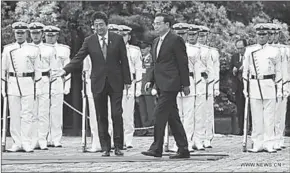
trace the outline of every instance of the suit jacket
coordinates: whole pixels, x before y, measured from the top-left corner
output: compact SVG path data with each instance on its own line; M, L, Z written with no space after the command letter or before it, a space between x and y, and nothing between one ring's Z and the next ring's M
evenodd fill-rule
M80 49L73 59L64 68L67 74L75 70L81 66L83 61L87 55L90 55L92 64L91 77L91 83L92 93L95 94L101 93L105 85L106 78L115 92L122 92L124 88L124 84L131 84L131 80L128 60L127 56L126 47L122 37L123 36L110 32L108 34L108 41L107 54L106 61L103 55L99 41L98 35L96 34L86 37Z
M235 77L234 75L233 82L233 91L236 92L242 92L243 88L243 82L241 80L242 75L242 71L238 71L237 75ZM241 54L237 53L233 55L231 59L231 72L233 75L233 68L236 67L237 69L241 69L240 68L243 64L242 65L243 61L239 61L240 55Z
M149 76L148 81L155 83L157 88L163 91L180 91L182 86L190 86L189 78L188 57L186 51L186 47L184 42L182 38L170 31L165 37L159 51L158 57L156 57L157 53L157 46L160 38L159 37L154 40L153 45L152 54L154 65L148 76Z

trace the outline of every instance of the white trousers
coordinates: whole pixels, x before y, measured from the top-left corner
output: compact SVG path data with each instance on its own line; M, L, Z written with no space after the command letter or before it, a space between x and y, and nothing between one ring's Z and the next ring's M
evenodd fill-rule
M283 138L285 127L286 116L287 108L287 98L284 98L283 101L280 97L278 100L278 103L276 103L275 120L275 145L282 146L284 146L284 136Z
M259 149L260 150L264 148L271 149L274 147L274 130L275 122L274 124L275 116L275 112L276 100L274 99L264 99L263 101L259 99L250 99L250 103L252 115L252 133L251 137L254 144L253 148L255 149Z
M193 146L193 141L192 139L194 131L194 103L195 97L193 96L187 96L183 97L177 96L177 104L181 121L184 127L188 142L188 146L191 147ZM178 148L175 142L173 149L173 150L177 151ZM166 134L165 137L164 141L166 141Z
M204 143L210 144L212 139L213 139L214 135L214 99L213 95L209 95L208 98L207 102L206 100L206 105L205 124L205 130Z
M98 129L98 125L96 116L96 112L95 108L94 99L90 97L88 97L89 111L89 115L90 119L89 120L91 132L92 138L92 149L98 150L101 149L100 141L99 138Z
M47 147L47 137L49 129L49 94L39 94L41 95L36 95L36 101L35 99L33 122L32 129L33 127L32 134L32 146L33 148L37 147L38 143L41 148Z
M206 105L207 104L206 100L205 95L199 95L197 96L196 96L194 114L194 128L193 143L196 145L201 145L202 147L202 142L205 136L205 130L206 126L205 125L206 121L206 117L207 109L208 109Z
M24 149L30 149L31 147L32 139L31 135L32 129L32 125L34 100L34 96L32 95L25 96L19 97L21 96L16 96L8 95L9 106L10 118L10 133L15 145Z
M134 131L134 112L135 100L134 96L126 96L124 93L122 101L123 115L122 113L124 128L124 145L127 146L132 146Z
M49 116L50 121L50 125L48 138L48 142L55 144L59 144L61 140L62 135L63 117L63 105L64 95L61 93L57 94L52 94L51 97L50 118Z

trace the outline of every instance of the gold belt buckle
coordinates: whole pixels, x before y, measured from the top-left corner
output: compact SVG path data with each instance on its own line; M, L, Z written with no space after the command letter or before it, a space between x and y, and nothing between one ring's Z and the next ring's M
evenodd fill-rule
M16 76L21 77L23 77L23 73L18 72L17 74L16 72Z
M257 77L257 79L262 80L263 79L263 75L260 75L260 73Z

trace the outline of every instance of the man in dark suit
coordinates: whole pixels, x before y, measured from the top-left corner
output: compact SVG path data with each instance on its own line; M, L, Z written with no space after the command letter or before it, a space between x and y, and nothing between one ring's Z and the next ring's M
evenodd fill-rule
M172 22L171 18L165 14L159 14L155 17L153 25L155 30L159 37L154 40L152 52L154 66L148 78L148 82L144 85L146 90L155 83L159 97L158 96L158 101L154 111L154 115L156 119L154 127L154 141L149 150L141 153L147 156L162 157L165 128L167 122L168 122L178 147L178 154L169 157L172 158L189 158L190 156L188 149L188 143L184 128L180 120L176 100L178 92L182 90L186 96L190 93L189 84L190 86L189 78L188 59L185 44L182 38L173 33L170 29Z
M244 118L245 98L243 92L243 85L242 74L243 68L242 66L244 57L245 49L247 45L247 41L244 39L240 39L236 41L236 47L238 51L239 52L235 54L232 56L231 63L231 67L234 78L233 81L234 87L233 85L233 90L235 93L236 103L237 109L237 113L239 130L238 135L242 135L243 134ZM249 116L250 123L249 123L251 127L251 116Z
M111 144L111 138L108 132L108 96L110 97L111 103L112 119L113 123L115 155L122 156L123 154L120 150L123 146L122 138L123 134L122 103L122 95L124 86L128 89L131 83L131 80L128 61L125 44L122 37L116 33L108 32L108 16L102 12L96 12L92 16L96 33L86 38L85 39L82 46L71 62L64 67L57 75L63 76L64 75L72 72L80 66L87 55L90 55L92 64L91 79L91 87L94 99L97 117L99 134L102 149L106 152L101 156L110 156Z

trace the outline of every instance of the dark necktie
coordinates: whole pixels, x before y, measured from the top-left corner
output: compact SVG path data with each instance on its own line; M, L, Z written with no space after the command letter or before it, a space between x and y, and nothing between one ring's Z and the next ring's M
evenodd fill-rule
M102 50L105 61L106 60L107 52L107 45L105 40L107 39L103 36L101 39L102 41Z

